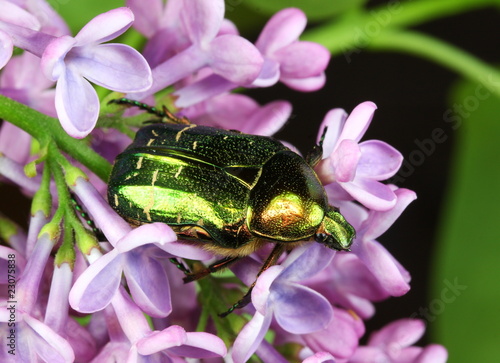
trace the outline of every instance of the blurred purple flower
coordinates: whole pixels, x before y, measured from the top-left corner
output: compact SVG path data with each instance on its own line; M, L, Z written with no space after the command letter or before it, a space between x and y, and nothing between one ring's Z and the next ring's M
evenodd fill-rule
M22 55L13 57L4 68L0 77L0 94L4 95L52 117L56 117L56 114L54 102L55 92L52 88L53 82L47 79L40 70L40 59L28 52L24 52ZM22 164L27 164L30 160L31 136L23 130L5 121L0 128L0 151L15 161Z
M356 233L356 237L351 248L352 252L358 256L378 281L384 290L392 296L400 296L406 293L410 289L409 285L410 277L409 273L400 264L380 243L375 240L386 231L396 220L408 205L411 202L416 199L416 195L413 191L402 188L395 190L396 202L395 206L391 209L387 211L370 211L367 218L358 227L355 223Z
M396 196L390 187L379 182L393 176L401 165L403 158L397 150L384 142L377 140L371 140L358 143L367 129L372 119L376 106L371 102L364 102L356 107L349 116L342 109L332 109L326 116L320 128L318 139L322 136L324 128L328 126L323 145L323 159L315 168L318 175L324 184L329 197L334 200L348 200L355 199L370 209L383 211L392 208L396 202Z
M303 92L318 90L324 85L325 79L324 71L328 64L331 55L326 48L316 43L297 40L304 29L307 21L304 13L300 10L295 8L288 8L276 13L268 22L261 33L255 45L265 59L258 76L250 85L246 84L247 87L269 87L280 81L292 88ZM212 74L180 89L175 92L177 107L190 107L196 103L229 91L239 86L230 80L216 74Z
M317 291L327 298L333 305L337 305L353 311L363 319L367 319L373 316L375 312L375 308L373 302L380 301L389 297L390 295L381 285L370 271L358 257L352 253L338 252L332 262L323 271L303 283Z
M214 0L209 2L202 0L191 0L182 3L179 11L180 19L191 45L171 57L153 69L153 86L145 92L132 93L128 96L134 99L142 99L193 74L204 67L209 67L212 72L234 83L242 85L251 83L258 75L261 69L263 60L258 50L247 40L237 35L231 34L225 34L218 36L219 31L223 22L224 12L224 0Z
M368 342L367 346L360 346L355 353L349 360L349 363L393 362L398 363L402 362L409 363L444 363L447 359L447 353L445 348L439 345L430 345L424 348L411 346L421 338L425 330L425 325L421 320L409 319L402 319L391 323L386 326L379 331L372 334Z
M235 129L245 133L257 135L270 136L277 132L285 123L291 115L292 109L290 103L283 101L275 101L262 106L246 95L226 93L183 110L183 115L187 116L191 121L197 124L227 129Z
M334 363L336 362L334 358L330 353L324 352L318 352L311 356L310 356L302 361L302 363Z
M331 354L338 359L346 359L352 356L358 346L359 339L364 335L365 331L364 325L361 319L348 311L334 307L334 315L332 320L328 326L323 330L318 331L311 333L302 335L301 337L306 346L314 352L326 352Z
M179 357L202 358L208 358L225 356L227 352L226 348L221 339L214 335L202 332L186 332L181 326L171 326L159 331L152 331L142 311L133 302L122 287L113 298L111 303L113 308L114 319L119 323L119 329L116 325L110 341L93 360L99 362L112 360L132 362L147 361L162 361L172 362L179 361ZM112 314L108 307L108 315ZM113 327L114 323L108 326Z
M265 57L263 68L258 78L253 82L253 86L266 87L274 84L279 80L291 88L301 91L314 91L323 87L326 78L324 72L330 59L330 52L323 46L316 43L298 40L306 25L307 19L305 15L300 9L292 8L287 8L276 13L268 22L262 31L255 45Z
M42 233L38 239L33 252L28 260L25 268L17 283L15 297L17 304L14 304L15 313L16 343L16 358L23 362L35 361L37 356L46 361L59 362L72 362L75 358L74 352L68 340L64 338L65 332L65 324L56 326L59 332L49 327L50 323L44 322L39 312L43 311L39 295L45 284L44 275L50 258L50 254L55 243L47 233ZM8 298L3 298L1 305L5 306L8 313L12 305L7 302ZM67 315L67 310L60 308L58 315ZM8 322L8 317L7 313L2 318L2 322ZM29 228L35 228L33 223Z
M55 102L58 116L63 127L72 137L84 138L95 126L99 111L99 100L95 91L89 81L109 89L121 92L143 91L151 86L151 75L149 67L145 60L134 48L121 44L100 44L120 35L128 29L133 21L133 14L128 8L118 8L97 16L88 23L75 37L65 36L53 39L44 50L41 61L42 68L49 79L57 81Z
M36 19L37 18L13 2L7 1L0 1L0 69L4 67L11 57L14 45L14 41L11 35L10 29L12 26L19 27L23 27L34 30L39 30L41 26L40 22Z
M30 0L10 0L34 16L40 24L40 31L54 36L69 35L70 31L65 21L45 0L38 0L34 1Z
M298 283L298 282L314 275L324 268L331 260L336 252L316 243L294 249L281 265L272 266L261 274L252 292L252 302L256 310L253 318L241 331L235 341L232 356L235 363L246 362L259 346L270 326L273 316L282 329L293 334L306 334L325 329L331 321L333 314L332 306L323 296L311 289Z

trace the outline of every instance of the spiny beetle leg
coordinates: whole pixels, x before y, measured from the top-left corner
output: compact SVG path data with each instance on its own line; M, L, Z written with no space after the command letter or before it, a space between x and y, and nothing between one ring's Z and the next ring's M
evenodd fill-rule
M243 297L226 311L217 315L222 318L230 314L236 309L240 309L248 305L251 301L251 293L253 289L256 284L258 277L266 270L270 267L276 264L277 261L281 255L286 249L286 245L282 243L278 243L274 248L257 274L256 279L251 285Z
M187 276L183 278L184 283L188 283L202 278L214 272L216 272L227 267L232 263L240 259L240 257L227 257L223 259L216 262L212 264L206 268L196 272L190 272Z
M328 127L325 127L324 129L321 137L318 144L313 146L313 149L307 154L305 159L307 163L308 164L312 167L315 167L321 160L323 156L323 143Z
M126 98L117 99L111 100L107 103L109 104L114 103L112 104L124 105L134 107L136 107L149 113L157 116L163 120L161 121L179 124L185 124L189 125L190 124L189 120L185 117L180 118L171 113L164 105L161 110L155 107L141 102Z
M191 273L191 271L187 268L186 267L183 263L176 258L171 258L168 260L172 263L180 270L186 275L190 275Z

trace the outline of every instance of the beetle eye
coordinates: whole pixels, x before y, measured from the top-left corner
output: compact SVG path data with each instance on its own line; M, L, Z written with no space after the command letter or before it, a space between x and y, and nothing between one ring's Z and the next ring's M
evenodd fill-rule
M327 234L323 233L317 233L315 236L315 241L321 243L322 243L326 242L329 236Z

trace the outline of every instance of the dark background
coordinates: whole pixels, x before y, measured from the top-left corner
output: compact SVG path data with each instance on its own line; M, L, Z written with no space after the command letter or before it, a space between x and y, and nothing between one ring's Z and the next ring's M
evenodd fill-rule
M378 329L392 320L416 315L421 307L426 307L432 299L427 293L430 279L430 267L436 241L436 229L439 223L442 203L446 194L455 136L450 124L444 121L443 115L450 107L448 96L450 89L459 78L457 74L428 61L408 55L393 53L375 53L364 48L360 53L351 54L350 62L343 56L334 57L329 64L326 86L321 90L313 93L298 93L280 85L267 89L252 90L249 94L262 104L277 99L285 99L293 103L293 116L285 127L275 136L295 145L305 154L314 144L318 127L327 111L340 106L349 112L359 103L369 100L375 102L378 107L371 125L363 140L380 139L395 147L407 158L419 148L415 142L430 138L434 129L442 127L447 138L445 142L436 145L435 151L425 158L410 172L407 168L400 173L404 180L397 183L399 187L409 188L417 192L418 199L411 204L392 228L379 239L412 275L411 291L401 298L393 298L378 304L376 316L367 323L367 331ZM498 63L500 45L498 17L495 11L489 9L456 16L432 22L415 29L447 41L490 63ZM27 225L30 203L13 187L0 184L0 211L11 217L23 226Z

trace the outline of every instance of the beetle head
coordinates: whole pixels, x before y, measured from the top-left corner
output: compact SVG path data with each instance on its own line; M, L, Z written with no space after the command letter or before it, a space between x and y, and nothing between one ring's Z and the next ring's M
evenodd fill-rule
M324 218L315 235L315 240L318 242L323 244L332 249L342 251L350 251L349 247L350 247L355 236L355 230L345 219L336 207L330 206Z

